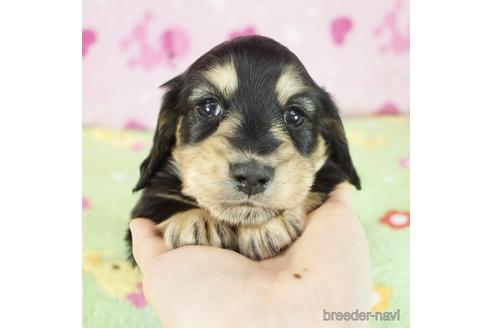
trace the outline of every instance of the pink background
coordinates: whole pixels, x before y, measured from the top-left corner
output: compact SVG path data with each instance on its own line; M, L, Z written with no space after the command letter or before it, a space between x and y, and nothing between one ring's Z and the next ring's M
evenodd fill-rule
M83 0L83 119L85 124L137 128L154 127L162 93L158 86L183 71L201 55L220 42L238 35L255 33L271 37L287 46L299 57L315 80L333 95L343 115L360 114L394 114L409 111L409 0L375 0L371 1L339 0L286 1L276 0L247 1L243 0Z

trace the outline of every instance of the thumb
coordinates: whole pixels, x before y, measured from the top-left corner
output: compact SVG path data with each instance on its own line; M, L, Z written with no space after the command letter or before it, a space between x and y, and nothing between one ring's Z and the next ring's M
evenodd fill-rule
M343 182L338 185L335 188L332 192L329 197L329 201L343 204L346 206L350 206L351 204L351 189L352 189L351 185L347 182Z
M340 215L346 216L347 215L354 215L352 207L351 187L349 183L343 182L335 187L335 188L329 196L328 200L323 203L319 208L312 212L309 216L309 221L322 217L336 217Z
M149 219L141 218L137 218L130 221L129 227L132 235L132 249L135 260L143 273L146 268L157 256L167 251L168 250L158 232L157 232L155 223Z

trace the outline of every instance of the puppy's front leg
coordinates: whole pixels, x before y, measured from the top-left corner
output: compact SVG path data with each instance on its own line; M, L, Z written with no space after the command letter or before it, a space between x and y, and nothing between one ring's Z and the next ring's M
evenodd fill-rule
M260 225L240 225L237 230L238 238L238 244L240 253L252 259L262 260L279 254L284 248L288 246L300 236L304 227L306 212L304 206L300 206L291 210L285 210L282 214L271 219Z
M224 224L216 222L204 209L192 209L186 211L177 213L158 225L157 228L162 234L166 245L171 248L176 248L189 245L206 245L223 248L236 249L236 236L233 230L228 226Z

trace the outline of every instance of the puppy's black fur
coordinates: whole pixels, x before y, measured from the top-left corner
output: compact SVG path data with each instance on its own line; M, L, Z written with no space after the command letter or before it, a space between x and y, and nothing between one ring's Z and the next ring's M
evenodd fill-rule
M150 154L140 166L140 178L134 191L144 190L141 197L131 213L131 217L147 217L159 224L176 213L200 207L196 199L191 195L183 195L182 190L182 178L171 155L178 138L183 146L199 144L217 131L222 119L230 113L237 113L241 119L234 134L228 141L234 149L255 154L260 157L270 155L280 146L281 142L272 131L272 126L285 125L280 114L282 107L276 97L275 86L283 69L288 65L294 66L299 73L299 77L309 88L288 101L294 103L297 97L309 98L316 107L316 111L304 112L305 122L302 129L285 128L294 146L301 155L307 157L311 154L317 145L318 136L321 135L325 142L328 156L324 164L315 176L311 191L322 194L324 199L339 182L347 180L360 190L360 181L351 159L342 123L336 107L329 94L314 82L296 56L282 45L268 38L259 36L237 38L219 45L201 57L182 74L165 83L162 87L166 89L162 104ZM215 63L222 63L233 57L238 84L232 97L224 97L201 73ZM214 120L203 121L194 113L195 103L190 103L189 98L191 92L197 85L204 85L215 91L214 95L217 100L226 110L224 116ZM131 251L131 234L128 230L127 239ZM163 194L171 196L166 198L159 197ZM178 120L181 125L178 131Z

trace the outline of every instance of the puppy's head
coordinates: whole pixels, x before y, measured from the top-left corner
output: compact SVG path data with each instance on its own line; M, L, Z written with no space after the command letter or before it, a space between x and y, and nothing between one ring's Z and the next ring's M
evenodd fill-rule
M208 209L215 217L233 224L242 223L257 224L284 210L298 206L303 202L314 185L332 184L336 181L331 176L340 177L359 187L359 179L351 160L342 124L336 108L329 95L314 82L296 56L286 48L273 40L263 37L253 36L238 38L219 45L200 58L183 74L164 84L167 91L163 100L151 153L141 166L141 176L135 190L146 187L165 162L171 161L176 168L182 182L182 193L195 199L201 207ZM314 181L322 168L329 171L324 173L325 181Z

